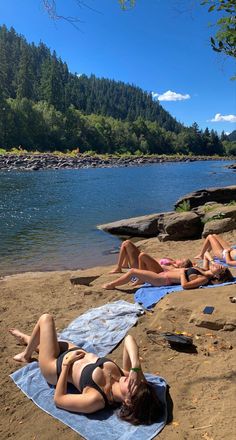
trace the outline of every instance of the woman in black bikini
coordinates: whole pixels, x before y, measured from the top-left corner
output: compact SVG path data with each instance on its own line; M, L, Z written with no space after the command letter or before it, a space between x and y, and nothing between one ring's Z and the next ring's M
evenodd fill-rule
M43 314L39 319L30 337L16 329L10 329L11 334L22 344L26 346L25 350L13 357L17 362L29 363L34 350L39 352L39 364L42 374L48 382L56 387L54 398L56 406L69 411L84 413L93 413L107 407L116 407L121 404L120 417L134 424L150 424L155 422L161 417L162 407L152 386L146 381L142 371L139 356L138 347L133 337L129 335L125 338L123 356L123 369L109 358L99 358L94 353L90 353L68 342L58 341L53 317L49 314ZM78 394L67 394L67 382L73 384L78 390Z
M233 277L229 269L219 264L215 264L210 254L207 251L204 256L204 268L192 267L187 269L171 270L158 273L147 270L142 270L133 268L117 279L109 283L104 284L103 287L108 290L112 290L116 287L128 283L134 277L138 278L139 281L143 283L147 282L154 286L165 286L181 284L184 289L192 289L200 287L201 285L222 283L224 282L231 281Z

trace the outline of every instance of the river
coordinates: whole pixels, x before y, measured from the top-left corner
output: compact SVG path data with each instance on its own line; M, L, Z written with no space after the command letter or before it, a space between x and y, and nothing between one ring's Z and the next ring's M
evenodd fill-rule
M117 256L109 252L117 249L120 243L118 238L97 230L96 225L120 219L170 210L178 198L189 192L203 188L233 185L236 181L236 174L225 166L231 161L201 161L182 163L165 163L136 167L41 171L35 172L0 172L0 275L29 271L38 271L83 268L114 263Z

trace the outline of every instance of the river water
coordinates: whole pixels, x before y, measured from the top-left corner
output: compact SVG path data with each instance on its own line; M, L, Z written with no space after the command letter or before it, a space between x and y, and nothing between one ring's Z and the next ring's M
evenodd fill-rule
M83 268L114 263L118 255L109 252L117 249L120 243L118 238L97 230L96 225L120 219L171 210L176 200L186 193L203 188L232 185L236 183L236 174L225 166L232 162L218 161L198 161L200 162L154 164L140 167L109 168L70 170L49 170L34 172L0 172L0 275L29 271L57 270Z

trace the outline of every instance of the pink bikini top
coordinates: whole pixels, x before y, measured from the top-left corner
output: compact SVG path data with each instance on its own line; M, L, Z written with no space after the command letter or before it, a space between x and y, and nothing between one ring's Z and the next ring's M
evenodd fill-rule
M159 264L162 265L170 265L171 264L171 260L167 258L161 258L163 259L159 260Z

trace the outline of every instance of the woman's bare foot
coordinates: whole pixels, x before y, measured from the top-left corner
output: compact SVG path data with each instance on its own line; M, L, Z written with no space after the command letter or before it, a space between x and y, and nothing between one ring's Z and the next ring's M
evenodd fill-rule
M17 329L14 328L10 328L9 331L12 335L16 338L19 345L27 345L29 340L29 336L25 334Z
M107 290L113 290L115 287L112 282L110 283L106 283L102 285L102 289L103 288Z
M22 352L14 356L13 359L18 362L25 363L29 363L31 360L31 358L28 358L25 353L25 351Z
M122 269L121 268L117 266L118 267L116 267L109 272L109 274L122 273Z
M201 259L199 260L203 259L203 257L200 253L199 255L195 256L194 259Z

